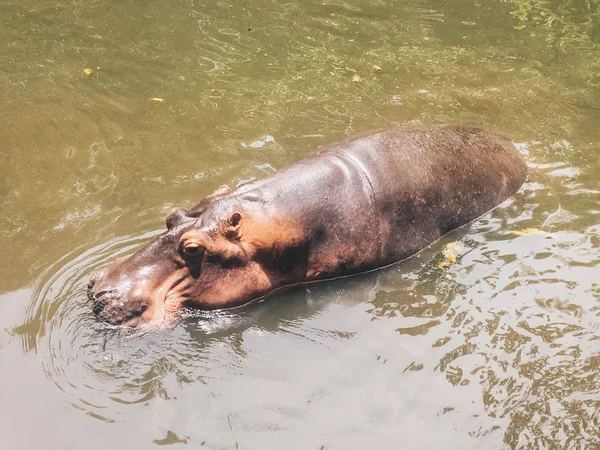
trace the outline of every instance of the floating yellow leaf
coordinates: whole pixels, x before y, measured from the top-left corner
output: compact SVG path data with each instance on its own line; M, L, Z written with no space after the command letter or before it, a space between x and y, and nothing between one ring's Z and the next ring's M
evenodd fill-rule
M355 74L352 78L352 81L355 82L360 82L361 78L359 75Z
M530 235L539 235L544 236L548 238L554 238L554 234L535 228L528 228L518 231L514 231L513 233L519 236Z
M83 70L84 76L88 77L92 75L93 74L93 70L91 68L87 68Z
M381 67L377 65L374 65L373 64L372 69L374 72L378 72L382 70L382 68Z
M161 103L165 100L162 98L156 97L152 97L154 98L151 98L151 102L152 101L156 103Z
M443 254L445 260L438 265L440 268L444 268L448 266L457 262L457 257L460 252L465 249L457 243L449 243L444 247Z

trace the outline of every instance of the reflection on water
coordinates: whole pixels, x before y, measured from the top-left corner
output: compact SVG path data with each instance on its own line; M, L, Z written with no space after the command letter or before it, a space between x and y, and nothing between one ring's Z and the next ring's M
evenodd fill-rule
M447 2L416 0L402 3L341 1L224 3L183 0L177 2L0 0L0 99L0 293L0 398L5 406L0 416L3 448L70 447L143 449L153 445L189 445L205 448L511 448L581 449L599 447L600 382L598 376L599 216L600 64L598 2ZM129 333L97 323L84 292L89 274L159 233L165 213L172 205L191 205L223 183L236 185L296 161L321 144L371 129L409 120L423 123L462 122L490 127L517 139L531 166L528 180L519 194L466 229L456 231L409 261L358 277L292 288L236 314L184 313L181 324ZM456 263L448 264L441 249L456 241Z

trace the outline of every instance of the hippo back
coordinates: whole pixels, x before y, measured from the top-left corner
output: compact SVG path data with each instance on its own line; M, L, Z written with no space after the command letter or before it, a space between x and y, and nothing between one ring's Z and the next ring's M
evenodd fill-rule
M408 257L451 230L475 219L499 204L519 189L526 177L526 166L521 156L509 140L499 135L476 128L461 126L442 126L428 127L400 126L394 128L347 140L340 143L319 148L313 156L278 172L269 177L240 187L239 194L254 193L277 204L283 214L303 224L309 240L307 279L327 278L370 270Z

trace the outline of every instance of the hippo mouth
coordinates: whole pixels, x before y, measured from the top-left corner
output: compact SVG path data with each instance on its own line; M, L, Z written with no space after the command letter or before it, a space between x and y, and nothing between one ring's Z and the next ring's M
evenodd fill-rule
M92 310L95 315L103 321L111 325L124 325L128 324L135 325L141 316L145 313L150 305L146 302L126 300L124 295L115 289L108 288L102 289L96 289L98 282L102 275L102 271L98 273L93 274L88 283L87 293L88 299L92 304Z
M87 288L87 296L92 305L92 311L101 320L111 325L136 327L143 324L170 321L179 310L183 302L181 294L176 287L183 281L179 276L177 280L170 277L162 283L155 289L147 290L132 288L130 284L122 285L118 288L103 286L101 281L105 274L101 271L91 275Z

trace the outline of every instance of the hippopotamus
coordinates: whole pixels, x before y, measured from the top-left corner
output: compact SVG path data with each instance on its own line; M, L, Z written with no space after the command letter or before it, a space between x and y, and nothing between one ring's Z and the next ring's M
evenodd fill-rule
M478 218L518 191L526 178L527 166L522 156L507 138L483 129L465 126L421 126L401 125L320 147L309 157L263 178L240 185L234 190L224 185L190 209L174 208L166 216L166 231L130 256L117 260L106 269L91 277L88 292L97 315L109 324L135 327L142 324L160 322L177 316L180 309L223 310L240 307L287 286L352 275L376 269L408 258L449 232Z

